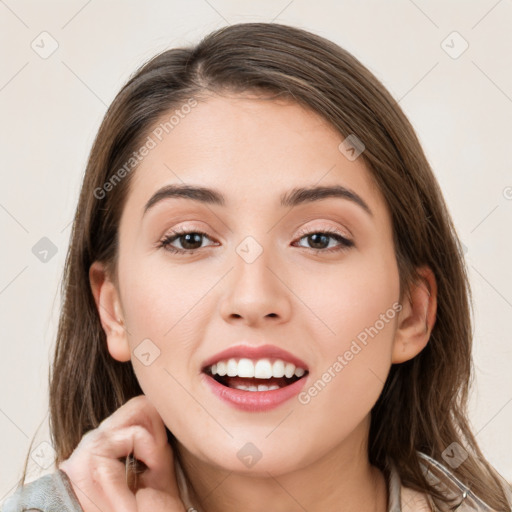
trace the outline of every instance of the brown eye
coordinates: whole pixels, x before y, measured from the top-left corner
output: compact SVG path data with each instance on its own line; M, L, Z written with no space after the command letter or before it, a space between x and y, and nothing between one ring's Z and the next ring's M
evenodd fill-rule
M199 249L202 244L202 239L203 235L199 233L188 233L190 234L181 235L175 238L179 240L181 244L183 249Z
M305 247L304 245L299 245L299 246L323 252L327 252L344 250L355 245L354 243L336 231L326 230L328 231L314 231L307 233L302 233L302 236L299 240L305 239L309 247ZM339 246L329 246L331 238L338 242Z
M336 231L325 230L321 231L314 231L303 233L299 240L305 239L308 246L299 245L299 247L307 248L321 252L333 252L342 251L354 246L354 242L348 239ZM177 230L166 236L159 242L159 246L172 253L187 254L194 254L197 250L201 249L204 238L211 239L206 233L199 231L177 231ZM177 247L173 245L177 241L181 247ZM331 245L331 240L335 240L337 244Z
M202 247L202 242L204 237L210 239L206 233L198 231L173 231L173 233L165 237L160 241L159 246L173 253L191 254ZM177 247L170 245L177 241L182 247Z

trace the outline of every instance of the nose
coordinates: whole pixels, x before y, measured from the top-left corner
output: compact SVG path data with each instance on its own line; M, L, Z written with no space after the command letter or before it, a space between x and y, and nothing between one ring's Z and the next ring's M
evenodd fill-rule
M262 326L269 322L276 324L287 322L291 314L291 291L285 284L287 280L281 268L273 257L270 250L263 250L254 261L243 257L236 253L233 259L235 268L228 274L224 287L225 291L221 298L220 309L221 315L226 322L232 323L236 322L255 327Z

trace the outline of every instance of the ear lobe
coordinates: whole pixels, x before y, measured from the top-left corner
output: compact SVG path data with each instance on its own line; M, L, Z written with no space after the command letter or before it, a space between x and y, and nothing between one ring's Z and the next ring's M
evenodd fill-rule
M392 363L401 363L411 359L421 352L427 344L436 319L437 303L437 283L433 272L427 265L418 269L420 280L410 286L398 318L398 326L395 335L392 358Z
M103 263L96 261L91 265L89 272L89 278L92 291L102 326L106 335L108 348L109 352L113 358L121 362L125 362L131 360L131 353L127 337L119 294L115 285L112 281Z

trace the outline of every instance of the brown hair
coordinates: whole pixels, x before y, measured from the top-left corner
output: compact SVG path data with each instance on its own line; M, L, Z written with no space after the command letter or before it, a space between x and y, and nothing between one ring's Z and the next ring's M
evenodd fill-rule
M321 115L345 137L353 133L365 144L364 160L387 203L392 217L394 241L402 291L418 278L416 268L426 264L433 270L438 286L437 318L427 347L410 361L392 366L381 395L372 410L369 443L369 461L382 469L391 456L405 485L444 498L424 478L417 449L439 461L445 448L455 441L464 446L470 456L452 472L477 495L498 511L509 509L499 476L481 453L467 420L467 398L472 375L471 297L461 247L437 183L411 124L395 101L379 80L352 55L329 40L300 29L273 23L248 23L227 26L210 34L193 47L166 50L148 61L129 79L109 107L91 150L74 221L61 287L63 300L53 365L50 374L50 427L58 464L69 457L85 433L94 428L129 399L142 393L130 362L120 363L110 356L89 283L89 266L97 260L107 263L115 279L118 226L130 183L131 172L99 200L95 195L127 161L148 134L151 127L169 111L210 91L266 91L295 101Z

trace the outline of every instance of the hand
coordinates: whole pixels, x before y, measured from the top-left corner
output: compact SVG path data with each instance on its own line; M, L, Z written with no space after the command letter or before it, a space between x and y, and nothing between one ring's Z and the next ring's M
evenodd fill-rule
M128 401L102 422L97 428L86 433L69 458L57 466L69 476L76 495L84 512L185 512L185 508L181 500L175 474L172 448L168 442L165 427L156 409L149 401L145 395L140 395ZM137 460L141 461L147 466L146 470L138 475L137 488L132 491L126 481L126 472L125 463L119 459L132 454Z

